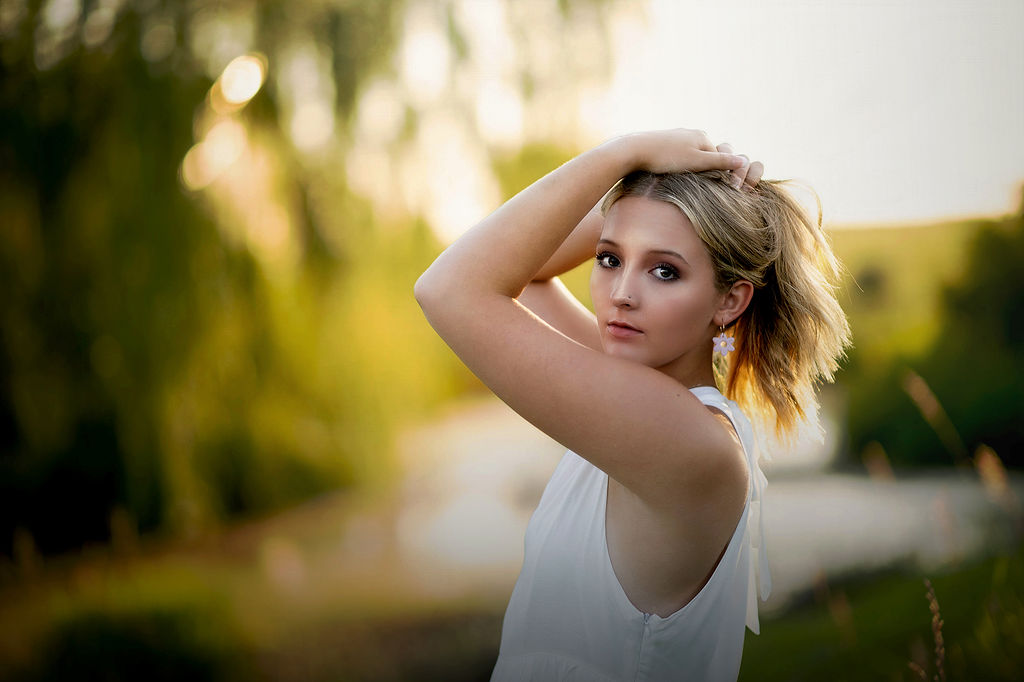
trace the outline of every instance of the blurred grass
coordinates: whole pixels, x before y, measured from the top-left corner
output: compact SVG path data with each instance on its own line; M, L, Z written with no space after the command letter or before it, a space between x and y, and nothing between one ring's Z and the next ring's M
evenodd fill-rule
M243 652L212 610L204 606L179 604L165 609L136 609L118 612L106 610L82 611L56 624L44 643L38 667L18 675L27 680L49 681L76 680L218 680L250 680L251 673Z
M41 578L0 590L0 678L22 680L68 679L67 671L76 671L75 679L172 679L159 671L179 671L191 679L354 680L487 680L496 656L506 595L428 597L397 587L383 566L358 575L339 567L327 573L308 571L308 584L299 590L268 581L260 555L267 543L259 529L248 528L244 534L194 548L165 548L147 558L96 557L51 567ZM929 572L907 565L859 575L832 576L780 614L763 614L761 635L747 634L740 680L914 680L911 660L934 675L931 617L923 578L933 583L944 624L947 680L1015 680L1024 663L1024 598L1024 546L1014 552ZM300 546L310 538L295 537Z
M1024 218L1020 213L999 218L942 222L937 224L863 230L837 230L832 234L837 254L846 264L849 273L839 297L851 322L854 346L835 381L847 396L845 462L857 466L867 451L883 452L894 466L945 466L964 461L982 445L993 449L1009 469L1023 466L1024 440L1019 414L1024 394L1014 377L1020 374L1024 336L1020 259L1024 256ZM907 381L917 375L916 385Z
M946 680L1017 680L1024 665L1024 636L1019 629L1024 613L1021 589L1024 584L1024 550L1020 546L1015 553L991 558L933 574L905 567L839 581L813 598L780 616L763 622L761 636L747 635L740 680L918 680L908 664L915 660L931 677L935 674L933 634L924 578L928 577L934 586L941 612L946 655Z

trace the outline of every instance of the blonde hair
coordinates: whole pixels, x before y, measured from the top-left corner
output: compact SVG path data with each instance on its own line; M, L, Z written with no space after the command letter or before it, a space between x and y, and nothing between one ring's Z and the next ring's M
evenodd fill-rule
M814 389L818 380L832 381L839 362L850 343L850 327L834 293L842 270L822 229L820 208L815 222L783 186L786 181L762 180L754 188L734 189L729 183L730 174L722 170L693 173L656 174L636 171L622 179L605 197L603 211L623 196L642 196L674 204L686 215L711 257L718 289L727 292L737 280L751 281L755 290L749 306L727 328L736 339L736 350L726 358L715 355L715 376L723 393L763 425L773 426L777 437L788 437L804 420L817 424L817 402Z

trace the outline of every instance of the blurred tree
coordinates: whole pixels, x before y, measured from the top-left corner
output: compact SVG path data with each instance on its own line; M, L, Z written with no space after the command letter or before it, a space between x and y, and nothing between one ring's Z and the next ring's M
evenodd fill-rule
M1022 205L1020 214L1008 220L989 225L978 233L968 254L968 271L962 282L946 290L943 303L944 317L941 331L932 347L922 360L921 370L972 454L981 443L992 447L1009 466L1024 467L1024 384L1019 380L1024 374L1024 264L1024 209Z
M1018 379L1024 372L1024 272L1024 205L1019 214L1005 219L981 222L968 247L965 271L956 284L947 285L941 298L938 331L930 345L919 353L900 353L879 364L867 363L856 348L840 379L849 390L848 421L854 453L862 452L870 442L880 443L894 463L940 465L967 459L983 444L991 446L1008 466L1024 467L1024 387Z
M9 551L14 528L26 528L45 552L108 537L111 510L125 507L144 530L174 518L186 525L205 509L246 512L298 498L353 479L355 468L333 437L323 437L305 451L252 428L254 401L272 392L270 412L307 424L331 423L340 413L289 371L287 354L274 337L273 287L266 282L254 254L218 234L223 222L213 205L195 200L179 183L178 168L193 142L194 118L213 81L229 59L259 44L271 63L312 40L329 55L336 116L344 122L351 112L359 84L392 49L395 2L354 3L97 1L4 2L0 7L0 320L0 551ZM286 101L279 86L270 88L237 118L268 137L281 167L294 162L279 120ZM281 177L282 193L296 198L301 258L309 266L325 253L311 224L302 174ZM182 388L201 376L205 383ZM327 450L339 461L323 461Z

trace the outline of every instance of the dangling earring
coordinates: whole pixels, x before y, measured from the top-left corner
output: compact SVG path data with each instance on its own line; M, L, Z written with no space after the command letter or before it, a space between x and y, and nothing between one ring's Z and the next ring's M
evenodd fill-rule
M719 352L723 357L727 356L729 352L734 351L734 345L735 337L725 335L724 326L720 324L720 335L713 337L714 347L714 352Z

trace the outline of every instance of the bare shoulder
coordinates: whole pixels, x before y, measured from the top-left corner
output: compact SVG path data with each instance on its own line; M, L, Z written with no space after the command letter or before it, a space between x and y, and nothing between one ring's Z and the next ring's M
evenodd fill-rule
M717 557L728 542L745 507L750 483L750 472L744 447L729 417L719 409L708 405L704 405L714 424L713 428L721 436L712 441L716 446L706 453L709 464L703 477L699 482L692 482L677 499L676 518L686 521L683 532L694 545L690 547L703 555L702 547L709 552L708 557ZM673 512L670 507L662 511Z
M749 485L750 473L743 444L728 416L718 408L700 403L705 409L701 411L707 423L704 441L705 449L700 455L700 475L692 476L693 462L685 466L691 474L680 477L675 476L671 467L661 469L646 486L640 487L620 479L615 472L608 472L612 479L635 492L646 490L647 494L640 494L646 508L661 519L698 518L705 529L709 531L720 525L732 528L745 504ZM660 488L662 494L650 494L651 488Z
M712 469L712 478L709 482L719 497L719 503L723 509L742 508L745 504L749 484L750 474L747 456L742 442L730 418L716 407L704 405L722 430L724 437L718 465Z

